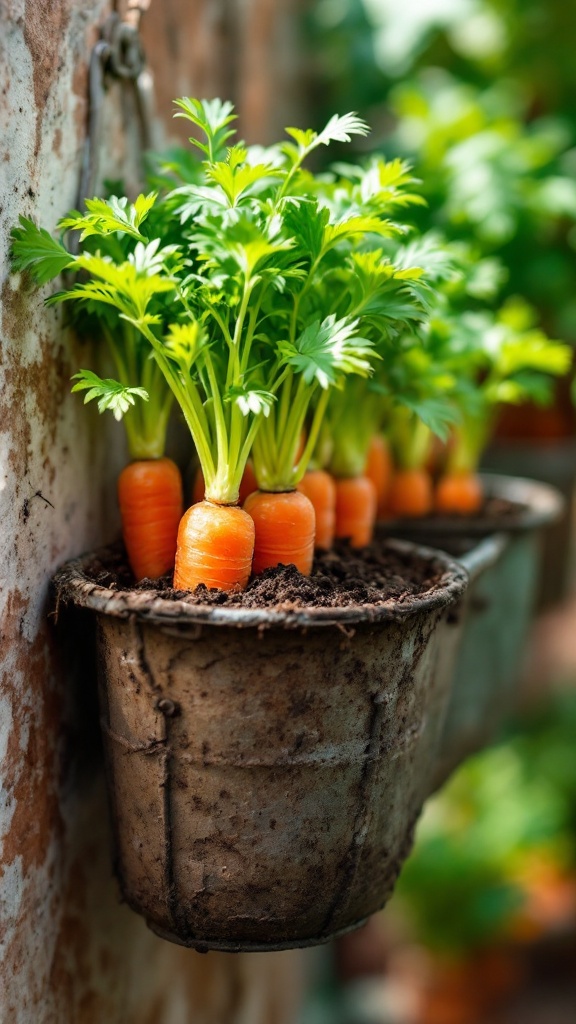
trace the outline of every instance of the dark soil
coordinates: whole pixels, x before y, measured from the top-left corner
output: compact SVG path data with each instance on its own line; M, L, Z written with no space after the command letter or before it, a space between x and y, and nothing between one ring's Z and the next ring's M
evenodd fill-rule
M522 504L499 497L492 496L485 498L481 509L473 514L474 519L502 520L503 527L506 522L518 519L522 514L526 512L526 506ZM440 518L444 520L452 518L459 521L465 520L470 517L464 514L454 513L436 512L424 518L433 520Z
M107 551L105 561L95 561L84 569L92 579L100 585L110 590L155 591L154 596L169 600L182 600L192 605L216 606L221 605L239 608L265 608L285 611L305 607L331 608L385 604L390 601L402 604L439 586L445 570L441 562L393 550L377 542L359 551L351 549L346 542L339 542L333 551L317 554L310 577L303 577L294 565L279 566L251 579L246 590L242 593L228 594L199 585L194 592L173 590L171 574L157 580L144 580L136 584L127 563L125 554L120 545Z

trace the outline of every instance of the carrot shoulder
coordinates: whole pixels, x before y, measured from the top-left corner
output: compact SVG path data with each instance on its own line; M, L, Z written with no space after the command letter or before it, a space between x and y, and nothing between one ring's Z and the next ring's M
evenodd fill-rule
M372 480L365 476L360 476L340 478L336 478L336 536L340 538L348 538L353 547L362 547L370 543L372 539L376 516L377 502L376 489Z
M313 505L307 497L298 490L283 492L256 491L249 495L244 504L244 508L254 521L255 535L253 571L257 575L268 568L283 564L294 564L303 575L309 575L312 567L314 548L315 526L315 514Z
M430 513L433 507L433 488L431 476L425 469L398 470L392 479L389 497L389 510L394 515L412 517L424 516Z
M174 574L174 588L180 590L191 590L202 583L209 589L214 588L229 592L245 589L250 576L254 542L254 525L252 519L238 506L219 505L205 500L191 506L185 513L180 522Z
M438 482L435 494L435 509L440 512L469 515L479 511L482 506L484 494L481 482L477 474L465 471L445 473Z
M389 446L385 438L380 435L374 435L371 440L364 473L373 482L376 489L377 501L377 516L382 516L387 512L389 492L394 469L393 462Z
M123 535L130 565L137 580L160 577L173 568L175 556L178 527L182 513L183 503L181 474L175 463L169 458L134 460L123 469L118 480L118 496L121 514Z
M309 499L314 507L316 520L315 539L315 545L317 549L328 550L332 547L335 534L336 516L336 487L333 477L327 472L323 470L310 470L304 476L296 488Z

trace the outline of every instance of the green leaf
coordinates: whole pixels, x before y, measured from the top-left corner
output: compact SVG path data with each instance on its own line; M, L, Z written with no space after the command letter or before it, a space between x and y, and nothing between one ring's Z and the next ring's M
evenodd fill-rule
M230 207L236 207L242 199L246 200L264 187L265 183L275 177L281 177L281 171L267 164L258 164L252 165L238 162L238 149L229 151L229 161L210 164L206 167L206 177L220 187ZM230 154L234 154L234 159L230 162ZM239 152L246 154L245 150ZM190 191L194 192L193 186Z
M174 101L179 110L173 116L186 119L196 126L206 136L206 144L193 137L189 141L211 161L216 160L223 149L228 139L234 134L234 130L227 127L236 119L233 105L227 101L223 102L217 98L210 100L200 100L193 98L181 98Z
M165 344L169 357L175 361L185 372L189 373L191 368L198 358L207 343L207 337L199 322L194 320L183 323L176 323L170 324L165 340Z
M149 273L139 273L134 265L129 261L116 265L109 259L83 252L75 261L76 266L87 271L95 280L76 283L69 291L58 292L47 300L48 305L66 301L77 301L102 303L116 308L121 316L133 322L137 320L149 323L159 323L159 316L150 314L148 308L151 301L157 296L174 291L175 284L171 278Z
M262 414L266 419L269 415L276 397L272 394L263 390L246 385L244 386L233 386L228 389L225 396L225 400L236 404L244 416L248 416L249 414L258 415Z
M153 192L147 195L140 194L134 204L130 204L127 198L112 196L108 200L99 198L87 199L85 203L87 212L83 214L74 212L61 220L58 226L63 230L81 230L80 241L92 235L104 236L116 232L123 233L142 241L147 241L138 229L154 205L158 194Z
M27 271L31 273L36 283L42 285L54 279L63 271L74 264L74 257L44 229L37 226L29 219L21 215L19 216L20 226L13 229L11 234L12 240L11 252L12 256L12 266L15 271Z
M363 119L358 116L354 111L341 116L336 114L332 116L324 128L317 136L315 140L315 145L329 145L332 141L346 142L350 142L353 135L367 136L371 130Z
M317 320L306 327L293 344L288 341L281 341L277 346L284 362L302 374L306 384L311 384L315 381L324 389L336 384L342 374L351 373L366 377L372 372L370 357L375 358L372 342L355 334L359 322L345 317L339 320L332 313L321 322Z
M145 389L138 387L129 387L113 379L102 379L93 371L82 369L70 379L78 381L72 388L72 392L86 391L84 398L84 405L96 398L100 414L107 410L112 412L116 420L120 421L135 403L137 397L145 401L149 401L149 396Z

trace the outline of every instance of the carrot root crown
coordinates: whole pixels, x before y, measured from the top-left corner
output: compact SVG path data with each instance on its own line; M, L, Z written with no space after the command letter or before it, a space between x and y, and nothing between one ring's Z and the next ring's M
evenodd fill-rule
M254 525L252 519L238 506L217 505L208 501L202 501L191 506L185 513L180 522L174 574L174 588L181 590L192 590L202 583L209 589L213 588L229 592L244 590L250 577L254 543Z
M390 487L394 469L390 448L385 438L380 435L374 435L371 440L366 463L364 475L372 480L376 490L377 502L377 514L379 518L385 516L388 506L388 500Z
M310 500L314 508L316 520L315 547L322 550L329 550L333 545L336 523L336 487L333 477L324 470L312 470L307 472L296 488Z
M377 500L376 489L372 480L365 476L356 476L336 479L336 536L340 538L349 538L352 547L363 547L370 543L372 539L376 517Z
M118 496L121 514L123 535L130 565L138 581L144 578L158 578L172 569L174 565L178 527L183 509L182 481L179 469L172 460L164 457L158 459L138 460L128 464L121 473L118 480Z
M416 517L428 515L432 511L433 505L433 487L432 480L428 472L423 469L408 469L397 471L392 480L389 497L389 509L392 514L398 516Z
M298 490L286 492L273 492L255 491L247 498L244 507L254 522L255 538L253 572L258 574L269 568L282 564L286 565L293 564L304 575L310 575L313 560L315 531L315 514L313 505L305 495Z
M446 473L438 482L435 494L435 509L440 512L468 515L476 513L481 509L484 497L482 485L477 473L462 471Z

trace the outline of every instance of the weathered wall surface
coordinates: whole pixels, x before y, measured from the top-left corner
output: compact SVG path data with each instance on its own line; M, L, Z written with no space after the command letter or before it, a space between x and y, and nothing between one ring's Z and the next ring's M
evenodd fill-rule
M62 327L61 313L43 307L43 298L8 270L8 231L22 212L50 227L75 201L86 121L87 61L105 0L5 0L1 30L0 187L2 294L0 368L0 1024L232 1024L280 1024L291 1019L298 958L280 954L264 957L200 956L156 939L140 919L120 904L110 865L108 819L103 787L89 637L81 637L85 625L62 622L57 631L47 618L49 577L56 566L70 556L110 539L118 530L113 481L124 454L121 436L69 394L69 376L89 359ZM183 93L234 95L244 106L244 132L262 137L284 113L287 104L274 105L279 80L286 84L289 61L268 59L281 25L289 20L290 1L176 0L153 0L146 28L147 48L158 77L158 109L168 118L171 97Z

